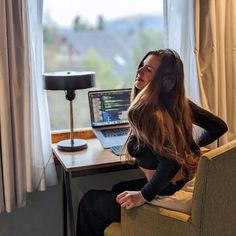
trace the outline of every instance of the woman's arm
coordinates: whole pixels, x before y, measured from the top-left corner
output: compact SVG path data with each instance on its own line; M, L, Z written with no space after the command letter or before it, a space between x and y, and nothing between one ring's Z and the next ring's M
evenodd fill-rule
M189 100L190 109L192 110L193 122L196 125L204 129L203 133L197 138L196 142L200 147L205 146L211 143L216 140L226 132L227 132L228 128L225 122L220 118L211 113L204 109L196 105L196 104Z
M143 187L141 191L125 191L118 195L116 200L121 206L127 209L131 209L131 208L139 206L143 204L147 201L151 200L165 188L172 180L180 168L176 161L167 159L161 156L154 152L149 148L145 145L141 145L141 147L137 149L137 139L135 135L131 135L128 142L127 146L129 154L135 157L140 168L149 171L148 176L145 174L149 182Z
M163 190L168 186L179 170L180 168L179 164L174 160L171 160L160 156L159 159L159 164L156 170L156 171L150 180L141 190L142 195L147 201L151 201L156 195L161 195Z
M159 164L157 169L154 174L151 178L149 182L140 190L142 191L125 191L119 194L116 199L117 203L121 205L121 207L128 209L139 206L143 204L147 201L151 201L157 194L161 194L163 190L167 187L180 168L176 161L167 159L163 157L160 158L163 159L159 161Z
M143 169L153 170L150 176L146 176L148 180L148 182L141 191L144 198L148 201L152 200L156 195L161 193L164 188L170 183L177 173L180 167L176 161L168 159L153 151L148 147L146 145L142 145L138 150L137 147L137 139L135 135L132 135L129 140L127 147L128 151L130 155L136 157L137 164Z

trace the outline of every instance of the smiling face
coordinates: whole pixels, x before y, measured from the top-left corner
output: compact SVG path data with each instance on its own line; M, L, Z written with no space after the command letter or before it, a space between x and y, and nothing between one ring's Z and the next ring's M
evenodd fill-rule
M161 57L156 55L151 54L146 57L141 66L136 73L135 84L134 84L137 89L142 90L145 86L149 84L153 78L156 72L160 65L161 61Z

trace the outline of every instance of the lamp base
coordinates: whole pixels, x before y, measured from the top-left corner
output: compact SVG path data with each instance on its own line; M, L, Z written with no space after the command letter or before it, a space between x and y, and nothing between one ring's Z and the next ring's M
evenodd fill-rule
M88 148L87 147L87 141L82 139L73 139L73 143L71 139L67 139L69 140L65 140L58 142L57 146L58 150L63 151L69 152L78 151L84 149Z

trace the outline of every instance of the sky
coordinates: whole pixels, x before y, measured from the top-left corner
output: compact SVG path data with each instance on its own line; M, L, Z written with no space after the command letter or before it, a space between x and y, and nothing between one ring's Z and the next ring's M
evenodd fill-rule
M44 0L44 12L50 15L51 20L60 26L66 27L70 27L75 16L79 15L82 19L87 21L92 24L94 24L98 15L103 15L106 20L115 19L123 16L141 14L148 14L148 13L161 15L162 13L163 5L162 0L82 0Z

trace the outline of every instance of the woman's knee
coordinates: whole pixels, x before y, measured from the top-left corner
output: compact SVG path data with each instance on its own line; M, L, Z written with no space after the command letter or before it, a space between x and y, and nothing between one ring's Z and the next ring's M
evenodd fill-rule
M82 212L80 213L84 212L85 213L92 210L91 209L95 208L94 207L93 205L96 199L96 190L90 190L84 194L81 199L79 203L79 209L78 207L79 212L77 213Z
M142 179L136 179L127 181L123 181L118 183L113 186L111 191L118 194L124 191L128 190L133 191L137 191L141 189L147 182L148 181L144 178L140 178Z
M96 209L99 207L100 201L102 201L104 197L105 196L107 195L109 191L103 190L90 190L84 194L80 201L79 206L84 208L93 209L95 210Z
M96 196L98 191L96 190L90 190L88 191L82 196L81 201L92 201Z

